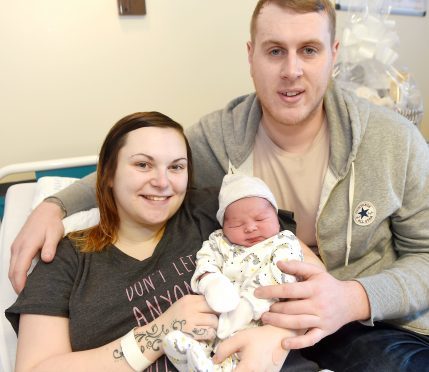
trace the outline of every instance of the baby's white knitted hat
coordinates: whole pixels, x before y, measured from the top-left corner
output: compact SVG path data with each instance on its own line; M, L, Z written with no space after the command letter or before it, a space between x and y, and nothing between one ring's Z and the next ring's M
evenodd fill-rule
M267 199L278 212L277 203L272 193L266 184L260 178L239 174L228 174L223 179L222 185L219 194L219 208L216 217L220 224L223 225L225 210L230 204L240 199L248 197L261 197Z

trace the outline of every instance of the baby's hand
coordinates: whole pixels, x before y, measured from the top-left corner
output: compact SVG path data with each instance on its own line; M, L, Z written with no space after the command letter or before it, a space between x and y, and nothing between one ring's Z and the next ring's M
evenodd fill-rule
M229 279L224 275L218 272L214 273L208 273L208 275L203 275L198 284L198 292L204 295L210 307L215 311L221 313L232 311L237 307L240 299L238 292Z

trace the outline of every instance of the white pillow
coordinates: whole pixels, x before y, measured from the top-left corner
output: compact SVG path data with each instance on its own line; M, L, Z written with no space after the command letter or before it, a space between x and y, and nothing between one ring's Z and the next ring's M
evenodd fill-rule
M71 232L88 228L97 225L99 222L99 208L92 208L92 209L85 211L78 212L67 217L63 219L64 231L64 236Z
M46 176L38 179L32 205L32 210L46 198L65 188L79 179L77 178L64 177L54 176ZM99 223L99 212L98 208L94 208L87 211L78 212L63 219L64 231L65 236L70 232L87 228L94 226Z
M37 179L36 187L32 203L32 209L35 209L46 197L50 196L67 187L79 179L77 178L64 177L54 176L47 176Z

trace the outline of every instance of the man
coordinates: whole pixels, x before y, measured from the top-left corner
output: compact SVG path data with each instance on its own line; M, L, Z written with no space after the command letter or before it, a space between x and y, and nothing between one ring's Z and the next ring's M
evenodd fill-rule
M335 12L329 0L262 0L257 3L252 19L248 56L256 93L235 99L223 110L210 114L188 130L195 161L197 187L219 186L225 173L238 172L253 174L263 179L273 191L280 207L295 212L298 237L319 254L329 273L307 263L291 262L280 266L284 272L301 277L302 282L258 289L255 294L262 298L280 297L289 300L275 304L262 318L265 323L308 332L283 341L284 349L303 349L302 353L321 367L336 370L368 371L423 370L429 360L429 322L428 285L429 267L429 151L425 141L412 124L392 111L374 106L343 90L330 79L338 50L338 43L335 39ZM42 258L51 259L62 232L60 202L55 199L45 203L34 212L14 243L10 275L18 291L22 288L30 259L40 246L44 246ZM59 195L68 214L95 203L87 183L81 183Z

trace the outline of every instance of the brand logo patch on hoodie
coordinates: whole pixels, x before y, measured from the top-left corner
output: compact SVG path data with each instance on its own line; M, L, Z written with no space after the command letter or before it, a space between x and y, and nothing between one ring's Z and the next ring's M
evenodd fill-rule
M374 206L371 202L367 201L361 201L357 206L354 211L354 221L357 225L364 226L370 225L375 219L376 215L376 210Z

